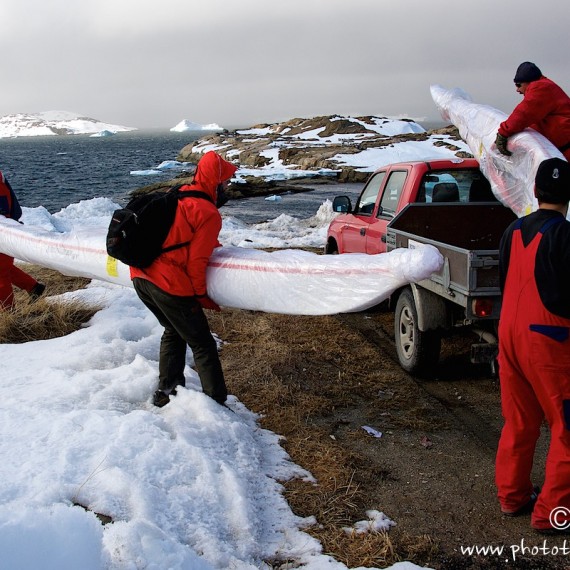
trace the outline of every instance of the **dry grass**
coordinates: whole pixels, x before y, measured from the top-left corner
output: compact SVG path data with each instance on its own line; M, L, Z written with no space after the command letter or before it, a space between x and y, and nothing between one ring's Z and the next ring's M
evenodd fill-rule
M78 329L85 323L97 312L98 308L77 301L59 302L49 302L43 297L34 302L30 301L27 293L15 290L16 304L14 310L0 312L0 343L22 343L35 340L42 340L64 336ZM46 284L46 295L51 296L78 289L84 287L90 280L64 276L53 270L26 265L24 269L40 281Z

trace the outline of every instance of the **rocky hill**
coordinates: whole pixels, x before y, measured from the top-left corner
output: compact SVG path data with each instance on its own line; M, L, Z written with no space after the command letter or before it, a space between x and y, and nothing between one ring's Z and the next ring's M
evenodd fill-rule
M301 192L309 190L317 183L350 182L364 182L376 168L396 160L414 160L431 157L463 158L472 156L467 146L454 126L428 131L412 120L370 116L364 117L343 117L335 115L309 118L297 118L281 123L256 125L247 129L208 134L184 147L176 158L181 162L196 164L205 152L213 149L226 159L240 165L227 193L231 199L288 192ZM173 179L139 188L134 193L168 189L176 184L186 184L192 181L191 169Z
M399 143L424 141L436 147L446 148L450 157L471 157L455 126L427 132L419 124L407 119L391 119L384 117L343 117L336 115L315 117L307 119L299 118L276 124L260 124L245 130L227 131L211 134L184 147L176 158L181 161L197 163L204 152L214 150L228 160L238 162L242 169L272 170L277 166L286 167L302 176L304 171L310 175L332 176L341 182L363 182L377 166L371 158L370 150L391 147Z

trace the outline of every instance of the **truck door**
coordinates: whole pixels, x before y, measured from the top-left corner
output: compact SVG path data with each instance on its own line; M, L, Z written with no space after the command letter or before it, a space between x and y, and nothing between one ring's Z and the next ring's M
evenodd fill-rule
M367 230L370 224L377 222L375 216L378 195L386 174L384 170L373 175L369 180L362 192L358 200L350 220L345 223L341 229L343 245L343 251L357 253L366 253L366 240Z
M368 225L366 232L366 238L365 253L370 254L384 253L386 250L386 241L387 225L399 210L399 203L408 173L408 170L397 170L391 172L384 187L374 219Z

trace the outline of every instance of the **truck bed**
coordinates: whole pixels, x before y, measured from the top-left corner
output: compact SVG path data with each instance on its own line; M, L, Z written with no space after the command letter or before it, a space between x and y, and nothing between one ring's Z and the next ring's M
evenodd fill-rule
M481 295L500 295L498 267L499 243L505 229L517 217L511 210L495 202L481 202L479 203L416 203L407 205L388 225L387 240L387 249L412 247L416 244L430 244L436 247L444 257L444 265L441 271L419 284L455 303L465 307L469 297Z

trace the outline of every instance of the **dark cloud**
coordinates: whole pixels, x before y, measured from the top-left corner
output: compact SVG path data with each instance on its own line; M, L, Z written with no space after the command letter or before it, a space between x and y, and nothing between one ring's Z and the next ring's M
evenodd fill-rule
M0 114L57 109L76 111L106 121L140 127L172 127L184 118L201 123L217 122L229 127L320 114L375 114L438 118L428 88L433 83L462 88L476 100L508 112L520 100L512 85L513 72L521 61L531 60L569 92L566 58L569 46L566 20L567 0L545 0L538 6L528 0L481 0L477 3L459 4L451 0L408 0L404 1L374 0L290 0L278 3L261 0L211 0L198 6L183 0L172 0L161 5L145 0L87 0L76 4L22 0L3 14L10 30L1 40L5 78ZM548 22L537 23L538 12L549 14Z

